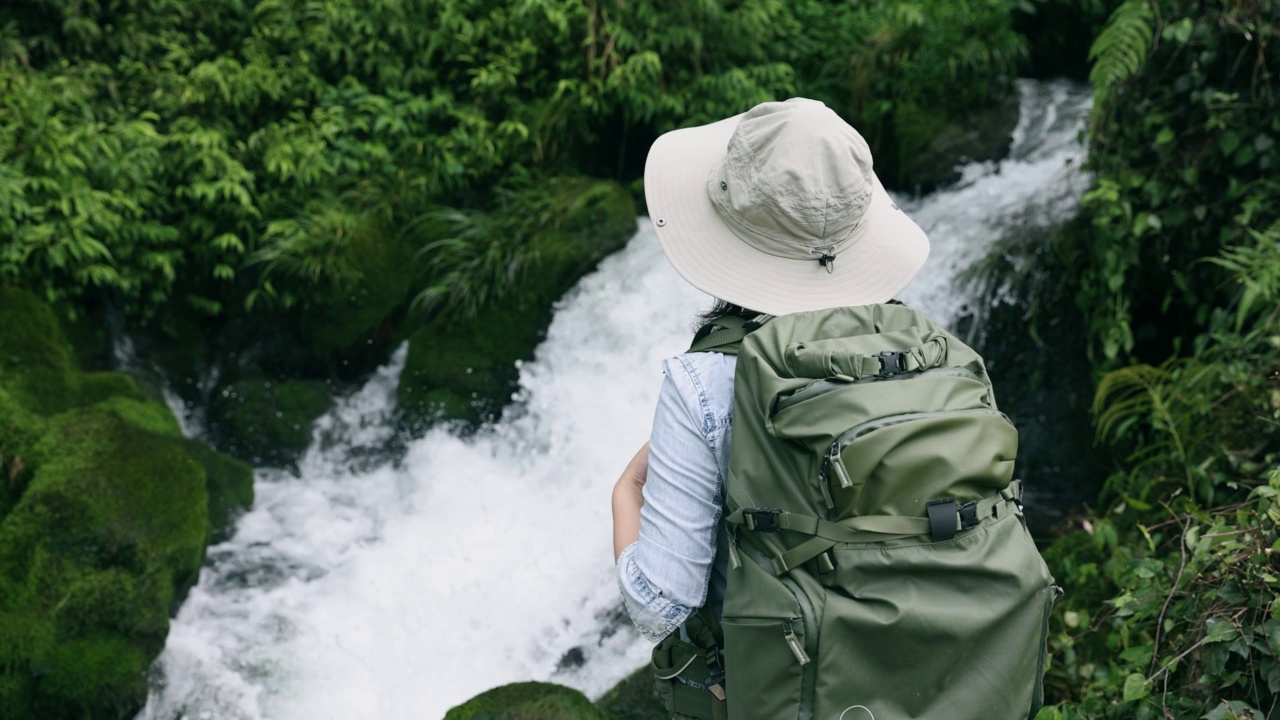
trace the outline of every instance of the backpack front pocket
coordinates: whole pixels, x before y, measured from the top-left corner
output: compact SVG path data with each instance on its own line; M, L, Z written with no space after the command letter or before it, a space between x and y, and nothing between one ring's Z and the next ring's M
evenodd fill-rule
M1045 613L1054 591L1052 579L1019 517L1011 514L946 541L903 546L841 545L833 549L836 582L829 588L820 629L823 652L818 662L815 718L838 717L846 708L864 706L876 717L945 718L949 720L1022 720L1033 705L1043 671Z
M730 718L765 718L772 720L797 717L800 708L803 667L811 661L804 646L805 640L803 622L800 618L726 618L722 618L726 655L734 660L726 665L726 691Z

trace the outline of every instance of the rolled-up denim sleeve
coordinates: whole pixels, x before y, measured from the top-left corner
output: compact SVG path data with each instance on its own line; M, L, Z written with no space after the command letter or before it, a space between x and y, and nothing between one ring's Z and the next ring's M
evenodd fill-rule
M711 434L717 420L707 405L705 391L695 365L678 357L663 363L666 376L659 397L650 442L648 473L644 487L639 539L619 556L618 576L624 602L636 626L646 638L656 642L677 628L695 609L705 604L716 548L716 535L721 513L721 490L723 483Z
M669 600L653 587L635 562L635 552L638 542L627 547L618 558L618 582L625 606L636 628L649 641L657 643L681 625L693 613L693 608Z

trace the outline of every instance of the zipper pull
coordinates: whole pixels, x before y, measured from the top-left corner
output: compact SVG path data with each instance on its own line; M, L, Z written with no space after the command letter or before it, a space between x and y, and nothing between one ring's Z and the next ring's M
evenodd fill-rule
M818 483L825 505L828 510L832 509L836 506L829 485L829 476L828 463L823 463L820 468L819 473Z
M829 510L835 508L835 503L830 491L829 482L825 468L820 475L819 481L819 485L826 508Z
M827 458L828 465L832 468L842 488L851 488L853 484L843 463L840 455L838 443L832 445Z
M736 570L742 565L737 547L736 529L729 532L729 540L728 547L730 568Z
M794 632L791 621L786 621L785 626L785 640L801 666L808 664L811 660L807 654Z

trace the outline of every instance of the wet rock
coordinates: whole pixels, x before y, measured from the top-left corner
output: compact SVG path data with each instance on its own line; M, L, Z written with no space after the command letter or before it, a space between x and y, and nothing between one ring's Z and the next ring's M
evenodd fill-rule
M1000 100L961 119L939 123L936 128L931 127L917 139L909 141L921 144L920 150L909 155L910 159L905 162L897 184L902 187L925 192L960 179L958 167L969 162L981 162L1001 159L1007 155L1012 142L1012 133L1019 119L1019 105L1017 92L1010 92Z
M213 390L208 412L210 439L221 449L253 465L285 466L294 462L311 442L311 424L332 406L329 386L325 382L298 380L275 380L256 374L221 384Z

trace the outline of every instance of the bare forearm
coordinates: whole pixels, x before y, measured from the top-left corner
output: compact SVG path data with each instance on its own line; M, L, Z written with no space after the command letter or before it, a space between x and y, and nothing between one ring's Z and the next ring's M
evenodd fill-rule
M612 496L614 556L616 560L623 550L639 538L640 512L643 505L643 487L647 474L648 446L647 442L630 462L615 485Z

